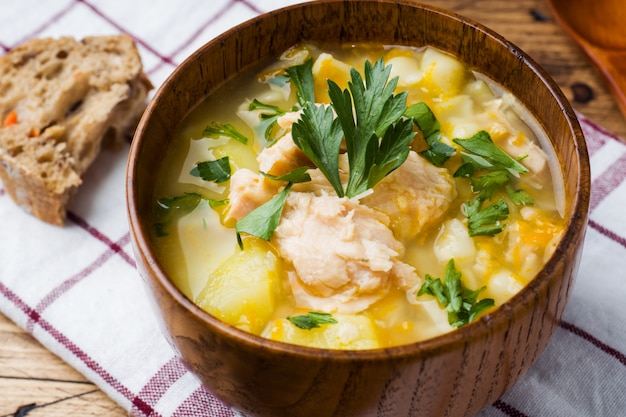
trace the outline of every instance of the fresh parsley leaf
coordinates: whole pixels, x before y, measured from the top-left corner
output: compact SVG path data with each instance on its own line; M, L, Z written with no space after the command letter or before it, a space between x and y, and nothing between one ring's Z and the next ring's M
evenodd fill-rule
M287 181L293 183L301 183L311 181L311 177L307 172L310 167L304 166L295 169L282 176L275 176L267 173L261 172L262 175L270 179L278 181Z
M157 199L158 207L166 211L170 211L177 210L185 212L190 212L197 207L199 203L204 197L197 193L184 193L184 194L172 197L164 197Z
M213 208L227 205L229 203L229 199L225 199L219 200L208 199L209 205Z
M476 156L482 157L481 161L486 161L495 169L507 169L512 175L517 176L528 173L528 169L521 165L517 160L513 158L494 144L488 132L483 130L478 132L469 139L453 139L453 141ZM476 158L468 155L467 158L473 158L474 162L479 160ZM487 168L485 165L483 168Z
M534 201L526 191L522 190L516 190L511 186L507 184L506 189L507 194L513 203L519 206L522 205L533 205Z
M504 186L508 184L510 180L510 176L508 172L504 170L498 170L496 171L492 171L478 177L472 178L470 180L473 192L480 193L480 199L491 199L494 193L499 190Z
M244 144L247 144L248 140L246 136L241 133L229 123L224 123L212 122L203 130L203 136L213 138L218 138L222 136L230 137L235 139Z
M275 195L272 199L255 209L237 222L235 227L239 246L243 249L243 243L241 237L241 233L246 233L260 238L265 240L269 240L280 221L280 217L288 194L292 185L290 182L280 193Z
M194 210L205 197L197 193L186 193L184 194L172 197L164 197L157 199L157 212L156 214L158 221L153 224L153 229L157 237L163 237L169 234L168 230L169 223L177 216L188 213Z
M333 80L328 80L328 94L344 134L349 164L349 175L345 193L349 197L353 197L370 188L405 161L408 154L407 149L414 136L412 129L407 129L404 122L399 126L394 125L400 122L406 108L406 91L394 96L394 91L397 84L397 76L388 82L391 66L385 66L382 57L373 64L366 60L364 69L365 81L356 69L350 69L351 80L348 84L348 89L342 90ZM394 126L388 134L390 126Z
M478 295L486 288L484 287L474 291L465 288L462 283L462 273L456 269L453 259L450 259L446 266L444 279L443 283L440 278L434 278L427 274L424 283L417 293L418 296L427 295L431 295L435 297L440 305L448 311L448 320L450 325L454 327L460 327L469 323L475 319L478 314L486 309L495 305L494 300L489 298L478 300Z
M464 205L465 213L468 218L468 231L470 236L493 236L499 233L503 230L504 226L501 222L507 218L509 213L509 209L507 204L502 198L493 204L483 209L482 206L484 199L477 198L472 202L467 201Z
M312 72L313 60L309 59L304 63L300 65L287 68L286 71L292 82L296 88L296 96L300 107L305 107L307 103L314 103L315 101L314 81Z
M371 188L391 172L396 169L407 159L410 149L410 144L414 137L414 133L412 130L412 124L409 119L405 119L389 127L380 142L380 147L372 147L372 151L366 156L366 164L370 166L368 174L367 188ZM372 143L377 144L374 140Z
M310 312L305 315L293 316L287 317L287 321L288 320L297 327L302 328L300 329L310 330L314 328L319 328L321 324L334 324L338 322L333 318L331 314L327 313L317 312Z
M520 175L528 173L528 170L515 159L495 145L486 131L480 131L468 139L454 139L454 141L469 152L461 152L463 164L454 173L454 177L465 177L470 179L472 190L478 195L473 202L466 202L464 206L468 221L468 228L470 236L476 236L481 235L492 236L501 232L504 226L501 222L507 218L509 213L509 208L502 198L494 204L483 209L482 205L484 201L491 199L499 190L505 190L510 200L517 205L532 204L532 199L525 191L512 189L511 182ZM477 173L487 171L478 177Z
M265 139L270 143L272 140L272 134L277 124L277 119L288 112L274 105L263 103L256 99L254 99L248 107L248 111L263 110L260 114L260 120L259 128L264 134Z
M339 197L344 197L343 188L339 174L338 160L343 134L338 119L334 118L331 106L316 105L311 103L304 106L300 119L292 125L292 137L294 142L320 170L330 182Z
M455 148L441 142L442 135L440 131L440 124L431 110L424 102L418 102L408 107L404 114L407 117L411 118L416 126L422 133L426 142L430 148L426 150L419 153L436 166L442 166L455 152Z
M198 163L196 165L189 173L193 176L199 177L206 181L213 181L217 183L221 183L229 180L231 175L231 170L228 155L217 160L211 161L206 161Z

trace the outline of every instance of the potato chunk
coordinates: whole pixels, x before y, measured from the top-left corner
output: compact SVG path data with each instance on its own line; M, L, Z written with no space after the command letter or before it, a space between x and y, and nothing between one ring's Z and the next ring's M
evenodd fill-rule
M346 315L336 314L332 316L338 321L333 324L323 324L319 327L308 330L297 327L286 319L277 319L269 323L262 336L270 339L288 343L318 348L351 350L380 348L380 345L371 319L362 315Z
M282 291L281 275L283 270L280 259L273 253L268 243L260 239L247 237L244 241L244 250L238 250L218 267L210 276L204 288L200 293L195 301L201 308L223 321L234 326L258 335L266 325L275 307L276 300Z

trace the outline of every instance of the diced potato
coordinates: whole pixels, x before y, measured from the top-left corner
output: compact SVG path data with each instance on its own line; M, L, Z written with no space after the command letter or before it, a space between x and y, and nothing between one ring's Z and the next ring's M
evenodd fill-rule
M488 101L494 100L496 96L495 96L493 92L486 82L482 80L474 80L467 84L464 90L465 93L470 95L476 102L482 105Z
M469 260L473 260L476 252L473 239L468 235L467 226L460 220L455 218L445 222L442 226L438 235L435 241L434 252L440 263L447 263L450 259L454 259L458 263L463 263Z
M193 298L200 293L205 285L207 273L211 273L214 268L233 254L236 243L236 238L233 230L222 225L219 213L211 207L207 201L203 200L193 211L179 220L177 226L177 233L179 245L182 255L173 254L171 262L186 265L185 281L187 282L189 291ZM211 245L207 248L206 242L210 239L217 239L223 244L219 245ZM165 258L171 258L168 253ZM207 265L201 268L197 265Z
M280 296L282 289L282 268L280 259L273 253L268 243L258 238L245 238L244 243L244 250L238 250L211 273L205 286L195 301L201 308L227 323L256 334L260 333L266 325L275 307L276 299Z
M373 323L368 317L360 315L342 315L336 314L332 316L338 322L331 324L322 324L318 327L309 330L299 328L286 319L277 319L269 323L262 335L273 340L294 344L312 347L332 349L345 349L349 350L366 349L371 349L380 347Z
M491 276L486 286L485 294L481 294L481 296L493 298L497 306L505 302L518 292L524 287L524 283L512 273L508 271L501 271Z
M430 82L425 86L430 89L439 94L444 94L447 96L453 96L458 94L461 90L466 81L468 74L462 63L454 57L441 52L432 48L427 48L424 52L421 63L421 68L425 75L425 78Z
M391 70L389 78L399 77L398 83L398 87L405 88L418 83L423 77L423 73L419 67L419 63L413 56L399 56L389 59L386 65L391 65Z
M331 55L327 53L321 53L313 65L312 71L314 79L316 96L316 101L320 103L329 103L330 99L327 92L328 88L327 80L330 79L334 81L342 89L347 88L348 82L350 79L350 66L342 61L336 59Z

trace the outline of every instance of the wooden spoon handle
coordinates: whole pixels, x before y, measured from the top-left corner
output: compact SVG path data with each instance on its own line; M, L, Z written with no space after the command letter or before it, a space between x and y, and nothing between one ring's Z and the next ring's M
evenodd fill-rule
M598 67L607 81L618 104L623 115L626 117L626 50L599 50L594 54L588 53L597 67Z

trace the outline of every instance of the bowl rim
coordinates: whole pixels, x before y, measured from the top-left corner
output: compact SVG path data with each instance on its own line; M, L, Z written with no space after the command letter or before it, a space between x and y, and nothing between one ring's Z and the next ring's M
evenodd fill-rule
M583 240L588 216L590 200L590 178L589 157L583 133L573 108L553 78L525 52L499 34L480 23L449 10L408 0L316 0L286 6L258 15L227 30L207 42L193 52L176 67L154 94L140 120L132 141L127 166L126 203L131 235L135 241L134 249L137 257L141 257L153 273L147 278L163 288L174 301L197 320L204 323L213 330L251 349L266 349L282 354L336 361L375 361L386 360L391 356L398 359L419 356L431 356L452 350L493 333L495 329L506 326L509 319L529 309L535 293L548 285L550 275L560 262L559 254L578 244L576 238ZM389 3L401 7L411 7L442 15L447 19L453 19L465 26L470 26L501 45L520 59L546 87L566 119L578 165L575 169L578 173L575 196L572 202L571 216L567 219L565 231L554 252L537 275L516 294L493 311L464 326L438 336L409 344L366 350L340 350L309 347L271 340L250 333L223 322L205 311L188 298L167 276L152 248L149 237L150 231L145 228L138 212L134 187L137 156L144 140L143 133L164 93L188 67L192 66L195 59L207 49L216 47L233 33L268 17L294 9L320 7L327 3ZM192 104L191 110L200 102Z

